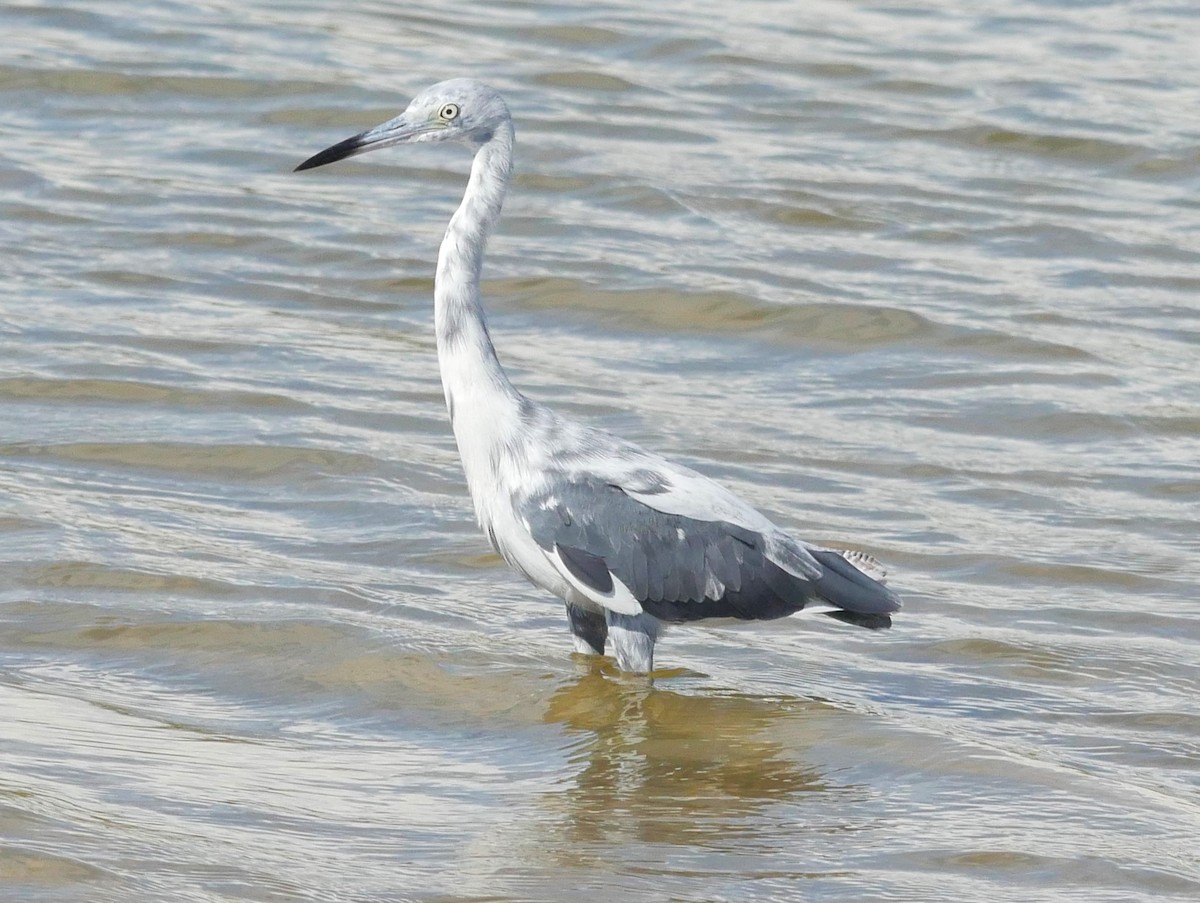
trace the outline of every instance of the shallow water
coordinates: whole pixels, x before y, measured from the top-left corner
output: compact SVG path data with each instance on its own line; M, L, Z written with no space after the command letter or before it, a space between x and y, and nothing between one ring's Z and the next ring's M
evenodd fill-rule
M0 887L5 901L580 900L1190 900L1200 896L1200 730L1197 598L1200 404L1199 15L1190 6L1083 3L747 4L462 4L138 4L11 5L0 12L8 51L0 65L0 254L6 277L0 321ZM531 394L717 476L807 540L862 548L884 561L908 605L889 633L867 633L820 619L672 630L659 649L670 675L650 686L569 654L561 608L501 565L476 531L442 402L430 322L433 254L469 164L464 151L411 147L296 176L289 169L312 152L392 115L425 84L459 73L485 77L505 93L518 123L518 175L484 277L494 335L514 379Z

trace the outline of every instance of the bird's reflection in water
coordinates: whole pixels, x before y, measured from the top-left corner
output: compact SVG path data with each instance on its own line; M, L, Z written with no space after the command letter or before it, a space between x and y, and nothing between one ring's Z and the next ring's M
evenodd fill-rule
M826 704L799 699L785 700L738 696L686 695L646 681L607 675L610 664L593 660L581 679L558 690L550 699L544 718L582 736L576 755L582 766L571 792L548 795L547 804L566 806L569 838L579 845L621 839L648 843L703 844L707 835L715 840L727 837L743 819L797 795L830 789L824 778L796 761L796 750L771 736L781 723L816 709L830 711Z

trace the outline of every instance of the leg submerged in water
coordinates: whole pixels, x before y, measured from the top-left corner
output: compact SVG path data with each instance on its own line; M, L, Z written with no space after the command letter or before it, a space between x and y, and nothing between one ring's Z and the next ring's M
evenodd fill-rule
M602 613L589 610L567 602L566 609L575 652L587 655L603 655L608 632L608 626Z
M621 670L642 673L650 673L653 669L654 647L661 625L658 619L648 614L626 615L606 610L605 615L609 636L612 640L618 666Z

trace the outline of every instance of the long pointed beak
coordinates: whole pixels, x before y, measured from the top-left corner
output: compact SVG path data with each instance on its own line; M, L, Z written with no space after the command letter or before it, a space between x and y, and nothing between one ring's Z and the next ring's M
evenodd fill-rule
M317 153L296 166L294 171L301 171L321 166L374 150L411 140L422 133L425 129L412 125L402 115L371 129L337 143Z

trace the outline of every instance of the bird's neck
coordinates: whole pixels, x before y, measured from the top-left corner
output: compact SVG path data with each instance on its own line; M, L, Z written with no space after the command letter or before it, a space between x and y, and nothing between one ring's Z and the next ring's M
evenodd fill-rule
M494 473L489 484L485 469L496 467L497 448L508 446L517 429L522 398L502 369L490 337L480 299L480 275L489 232L499 216L510 177L514 136L512 126L505 122L475 154L468 186L460 205L449 224L440 248L435 283L435 326L440 368L446 401L471 491L479 511L483 486L496 482Z
M487 240L492 227L499 217L511 171L513 132L511 125L505 124L475 155L468 185L461 203L450 221L440 248L435 281L435 325L439 356L448 403L452 403L449 394L462 379L471 382L486 376L500 386L512 387L499 364L490 337L480 299L480 277Z

